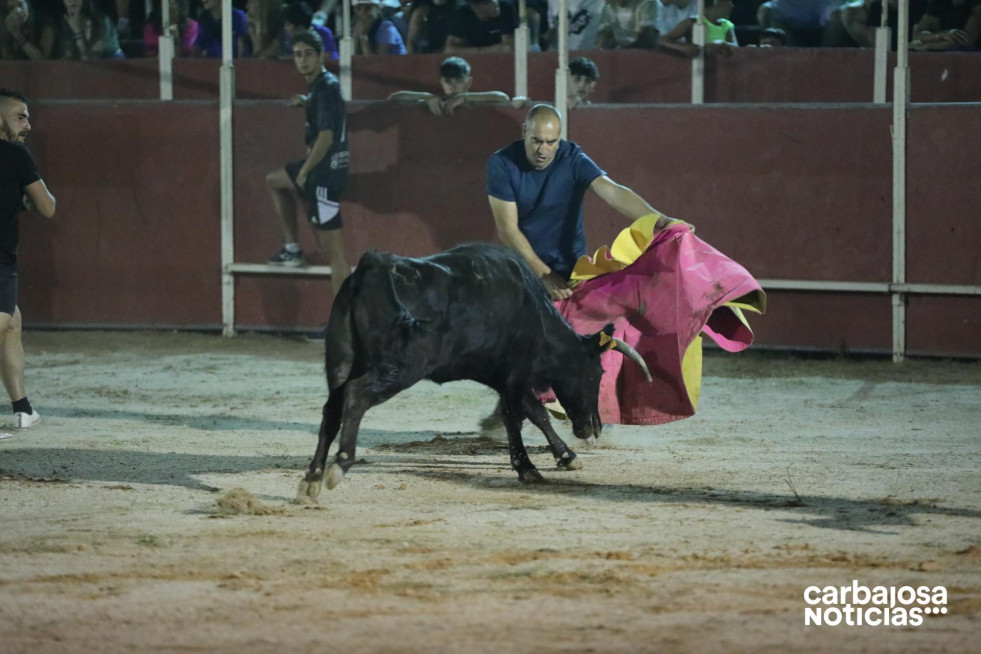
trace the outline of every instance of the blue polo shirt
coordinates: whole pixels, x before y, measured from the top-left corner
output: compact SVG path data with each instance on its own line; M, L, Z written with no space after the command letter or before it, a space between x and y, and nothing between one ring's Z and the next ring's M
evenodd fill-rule
M594 180L606 174L583 151L576 143L561 141L552 163L544 170L536 170L527 159L523 140L519 140L492 154L487 165L487 194L503 201L516 203L518 211L518 226L539 258L557 274L568 277L579 257L586 254L586 241L582 218L582 206L585 193Z

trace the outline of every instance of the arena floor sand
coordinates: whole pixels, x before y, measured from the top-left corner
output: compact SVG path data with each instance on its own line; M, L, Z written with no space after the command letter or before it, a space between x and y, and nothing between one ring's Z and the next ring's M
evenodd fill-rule
M288 338L164 333L35 332L26 334L29 394L45 419L35 428L0 444L0 652L496 652L970 652L981 636L981 364L947 362L811 361L754 354L707 354L701 412L687 420L655 428L614 426L593 449L577 445L585 469L557 472L539 434L526 427L526 441L548 484L523 486L509 468L503 440L478 436L475 425L495 405L491 392L475 384L419 385L365 415L356 467L314 507L290 503L313 450L325 387L320 346ZM947 614L926 616L921 627L805 627L803 592L807 586L851 585L853 579L866 586L944 586L948 592Z

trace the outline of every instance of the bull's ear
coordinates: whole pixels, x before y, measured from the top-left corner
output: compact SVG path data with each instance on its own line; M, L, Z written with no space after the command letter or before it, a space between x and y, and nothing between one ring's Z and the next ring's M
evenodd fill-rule
M595 342L598 348L602 351L610 350L616 347L616 343L612 336L614 329L613 324L607 324L603 329L595 335Z

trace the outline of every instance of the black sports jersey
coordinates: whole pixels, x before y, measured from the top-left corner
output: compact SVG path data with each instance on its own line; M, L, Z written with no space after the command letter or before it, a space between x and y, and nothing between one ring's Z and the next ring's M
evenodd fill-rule
M333 142L328 152L315 169L319 172L330 171L330 176L337 179L340 184L346 180L349 163L349 152L345 105L341 92L338 78L328 71L324 71L310 83L306 107L306 121L305 140L308 148L312 147L321 131L333 130Z

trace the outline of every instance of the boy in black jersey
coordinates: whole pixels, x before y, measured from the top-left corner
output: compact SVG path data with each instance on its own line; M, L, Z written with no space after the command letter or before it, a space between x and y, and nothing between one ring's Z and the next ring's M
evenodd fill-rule
M332 270L332 284L335 295L349 272L341 231L342 223L339 200L347 181L349 159L345 107L337 77L325 69L322 62L323 44L316 32L304 31L293 36L291 44L295 66L309 85L308 94L293 96L290 105L305 107L306 117L305 139L308 153L305 159L293 162L267 175L266 180L281 224L284 243L283 249L268 260L270 265L297 267L307 265L297 239L296 198L302 198L322 250L329 259Z

